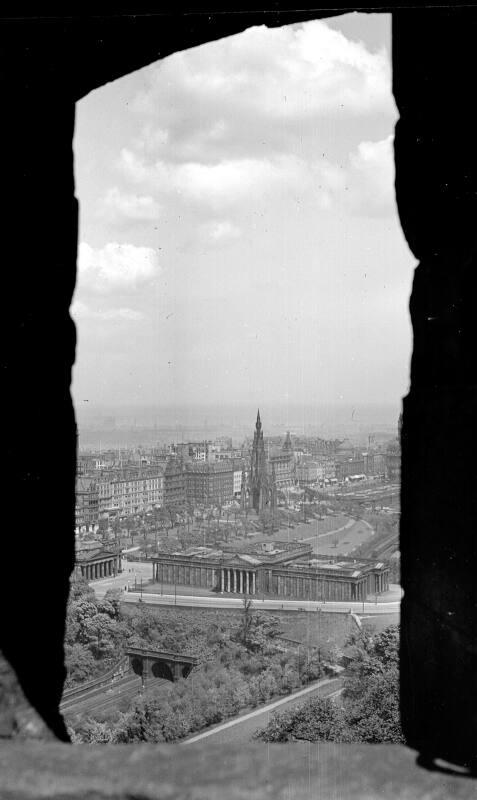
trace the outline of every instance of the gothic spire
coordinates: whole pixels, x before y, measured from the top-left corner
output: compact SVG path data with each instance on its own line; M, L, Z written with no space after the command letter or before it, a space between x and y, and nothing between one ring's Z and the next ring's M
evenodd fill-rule
M291 440L290 432L288 431L287 431L284 443L281 450L290 452L293 448Z

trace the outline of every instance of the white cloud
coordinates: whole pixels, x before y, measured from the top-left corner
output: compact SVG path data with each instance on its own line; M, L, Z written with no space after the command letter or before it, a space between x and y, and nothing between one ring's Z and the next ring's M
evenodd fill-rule
M350 155L352 191L350 201L355 209L372 216L390 213L395 208L394 193L394 171L393 136L389 135L386 139L374 142L370 141L364 141L359 144L356 152Z
M120 320L129 321L139 321L144 319L144 314L137 310L126 307L113 308L109 309L93 309L83 302L76 299L71 308L72 317L77 320L90 319L102 321L116 321Z
M150 281L158 274L159 268L155 251L148 247L139 247L129 244L108 243L103 248L95 249L83 241L79 247L78 257L79 285L82 289L88 289L103 292L113 289L129 289Z
M200 228L200 235L203 241L214 244L221 244L240 237L241 235L241 229L230 221L228 220L215 220L204 224Z
M109 189L105 196L100 202L100 210L102 215L114 221L128 220L145 221L157 220L161 213L161 206L156 202L152 196L144 196L133 194L124 194L116 187Z
M155 191L172 192L186 200L201 203L207 203L214 208L233 205L253 194L255 199L273 189L286 188L292 185L301 186L307 182L307 167L303 161L293 156L282 156L260 159L253 158L237 159L225 159L216 163L187 162L180 164L157 161L148 168L144 161L127 148L121 151L120 164L125 174L136 182L147 185Z
M144 314L137 310L126 307L119 307L121 308L111 309L99 312L101 319L108 320L140 321L144 319Z
M239 113L248 111L260 117L287 118L304 118L317 115L342 113L362 115L371 111L393 111L390 89L390 64L385 50L372 54L363 43L349 40L344 34L327 26L324 21L312 21L304 24L271 29L264 26L250 28L241 34L173 55L150 70L149 86L137 99L136 108L143 112L163 115L175 126L184 114L196 109L202 109L201 120L207 119L210 107L222 108L225 114L231 108Z
M146 71L146 86L135 106L146 118L142 134L122 149L118 163L124 175L143 193L142 212L151 213L146 200L170 194L185 202L207 207L216 213L287 190L301 195L311 189L320 208L328 210L343 193L348 210L357 211L374 167L365 142L347 165L346 160L353 136L353 120L387 112L389 120L395 114L390 85L390 64L386 49L371 53L362 42L352 41L320 20L303 24L273 29L254 27L238 35L173 55ZM121 200L115 193L109 201L132 218L137 212L132 196ZM380 183L376 193L369 192L369 202L377 211L382 195ZM352 177L357 188L353 194L349 187ZM329 162L341 160L343 166ZM350 132L342 134L346 125Z

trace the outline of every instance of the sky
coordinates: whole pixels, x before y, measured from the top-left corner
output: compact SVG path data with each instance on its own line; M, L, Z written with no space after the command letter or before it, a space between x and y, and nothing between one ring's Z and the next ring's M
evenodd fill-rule
M389 15L353 15L272 29L257 26L237 35L176 54L91 93L78 104L75 140L76 189L80 204L79 275L71 313L79 329L77 359L72 392L77 406L153 405L164 406L257 404L397 403L407 391L411 340L408 304L414 262L400 229L393 193L392 137L397 114L391 92Z

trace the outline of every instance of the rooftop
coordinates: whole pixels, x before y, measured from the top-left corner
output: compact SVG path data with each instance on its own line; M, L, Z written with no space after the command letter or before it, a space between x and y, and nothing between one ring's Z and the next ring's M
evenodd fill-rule
M287 568L306 570L312 569L329 572L338 572L353 577L358 577L359 575L368 573L373 570L379 570L384 568L384 563L362 559L331 559L330 557L318 556L305 560L299 561L286 565Z

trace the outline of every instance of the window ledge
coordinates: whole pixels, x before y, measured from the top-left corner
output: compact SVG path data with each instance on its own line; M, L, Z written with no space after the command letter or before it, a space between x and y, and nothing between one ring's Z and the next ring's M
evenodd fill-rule
M244 800L280 799L292 797L296 800L308 798L352 798L356 800L416 800L442 800L476 797L477 779L428 771L417 766L415 752L401 745L363 745L309 744L275 745L253 744L239 749L230 745L195 744L186 747L175 745L67 745L54 743L5 741L0 744L0 795L3 800L25 800L45 798L52 800L132 800L139 797L143 800Z

